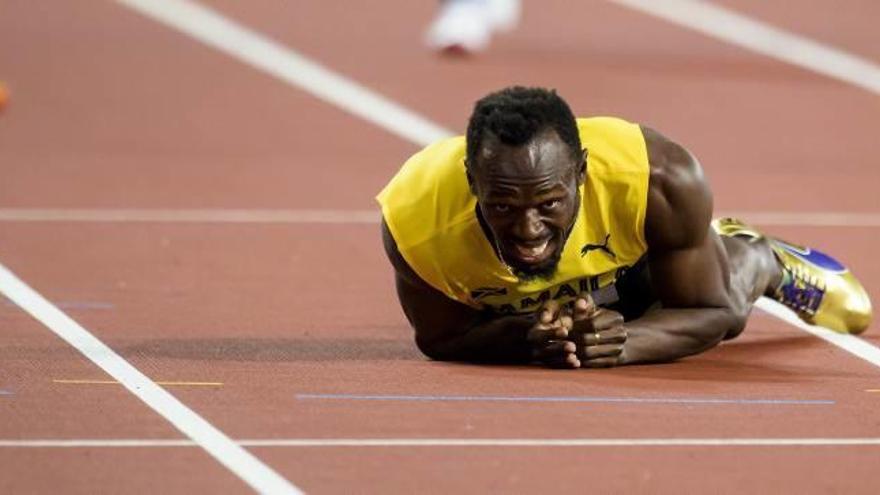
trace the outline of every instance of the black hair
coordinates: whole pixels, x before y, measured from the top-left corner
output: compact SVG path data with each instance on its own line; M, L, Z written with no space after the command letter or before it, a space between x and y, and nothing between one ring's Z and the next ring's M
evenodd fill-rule
M490 94L477 101L467 127L467 168L473 167L476 162L477 153L481 146L487 133L496 136L503 144L516 146L525 144L545 129L553 129L563 142L570 147L574 157L579 158L581 154L581 143L575 118L569 106L554 90L535 87L512 86Z

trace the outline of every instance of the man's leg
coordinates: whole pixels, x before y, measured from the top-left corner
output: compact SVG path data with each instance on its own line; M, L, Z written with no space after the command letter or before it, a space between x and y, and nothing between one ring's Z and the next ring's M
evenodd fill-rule
M721 239L727 252L730 274L730 297L736 311L744 323L752 309L754 303L760 296L771 295L782 279L782 271L772 251L766 238L751 238L743 236L722 236ZM744 328L744 324L741 328L732 330L725 335L725 340L731 339L739 335Z
M844 333L858 334L867 329L872 319L872 307L866 291L852 273L837 260L821 252L765 236L737 219L724 218L713 221L712 225L715 231L720 234L728 255L731 277L730 296L743 320L748 315L755 300L762 295L772 298L794 311L803 321ZM741 329L728 334L725 338L732 338L741 333Z
M484 51L488 46L493 34L500 31L511 31L519 21L521 5L519 0L442 0L436 15L426 34L426 42L430 47L443 53L472 53Z

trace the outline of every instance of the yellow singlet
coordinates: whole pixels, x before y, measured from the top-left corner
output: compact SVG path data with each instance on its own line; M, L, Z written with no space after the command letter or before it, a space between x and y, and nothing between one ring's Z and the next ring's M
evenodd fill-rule
M591 292L597 304L610 304L618 300L614 282L645 254L644 223L647 199L649 166L645 140L638 125L617 118L597 117L577 120L582 145L588 150L587 177L580 189L582 200L578 217L564 248L556 274L550 279L520 281L497 257L476 216L476 199L469 189L465 172L465 138L460 136L432 144L409 159L377 197L385 220L402 256L420 278L450 298L478 309L488 309L502 313L530 313L552 298L564 303L584 292Z

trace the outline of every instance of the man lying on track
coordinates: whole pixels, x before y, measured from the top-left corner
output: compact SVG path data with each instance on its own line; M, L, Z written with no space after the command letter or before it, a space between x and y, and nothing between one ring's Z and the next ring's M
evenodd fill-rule
M698 162L686 149L649 128L610 117L575 119L567 104L554 91L514 86L478 100L465 136L441 140L413 156L378 196L384 219L382 230L385 248L395 270L398 296L422 352L433 359L481 362L538 362L558 368L598 367L668 361L701 352L740 334L755 300L764 294L793 309L803 320L841 332L860 333L870 324L872 309L865 290L844 266L822 253L765 236L734 218L712 220L712 195Z

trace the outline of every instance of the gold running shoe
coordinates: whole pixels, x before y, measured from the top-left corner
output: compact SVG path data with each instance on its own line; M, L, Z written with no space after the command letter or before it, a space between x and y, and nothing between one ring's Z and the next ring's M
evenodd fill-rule
M870 300L863 286L847 268L835 259L817 250L792 244L781 240L765 236L753 228L734 218L713 219L712 226L720 236L744 236L755 240L766 238L783 271L783 281L776 289L772 298L793 310L803 321L842 333L859 334L867 329L872 319L872 308Z

